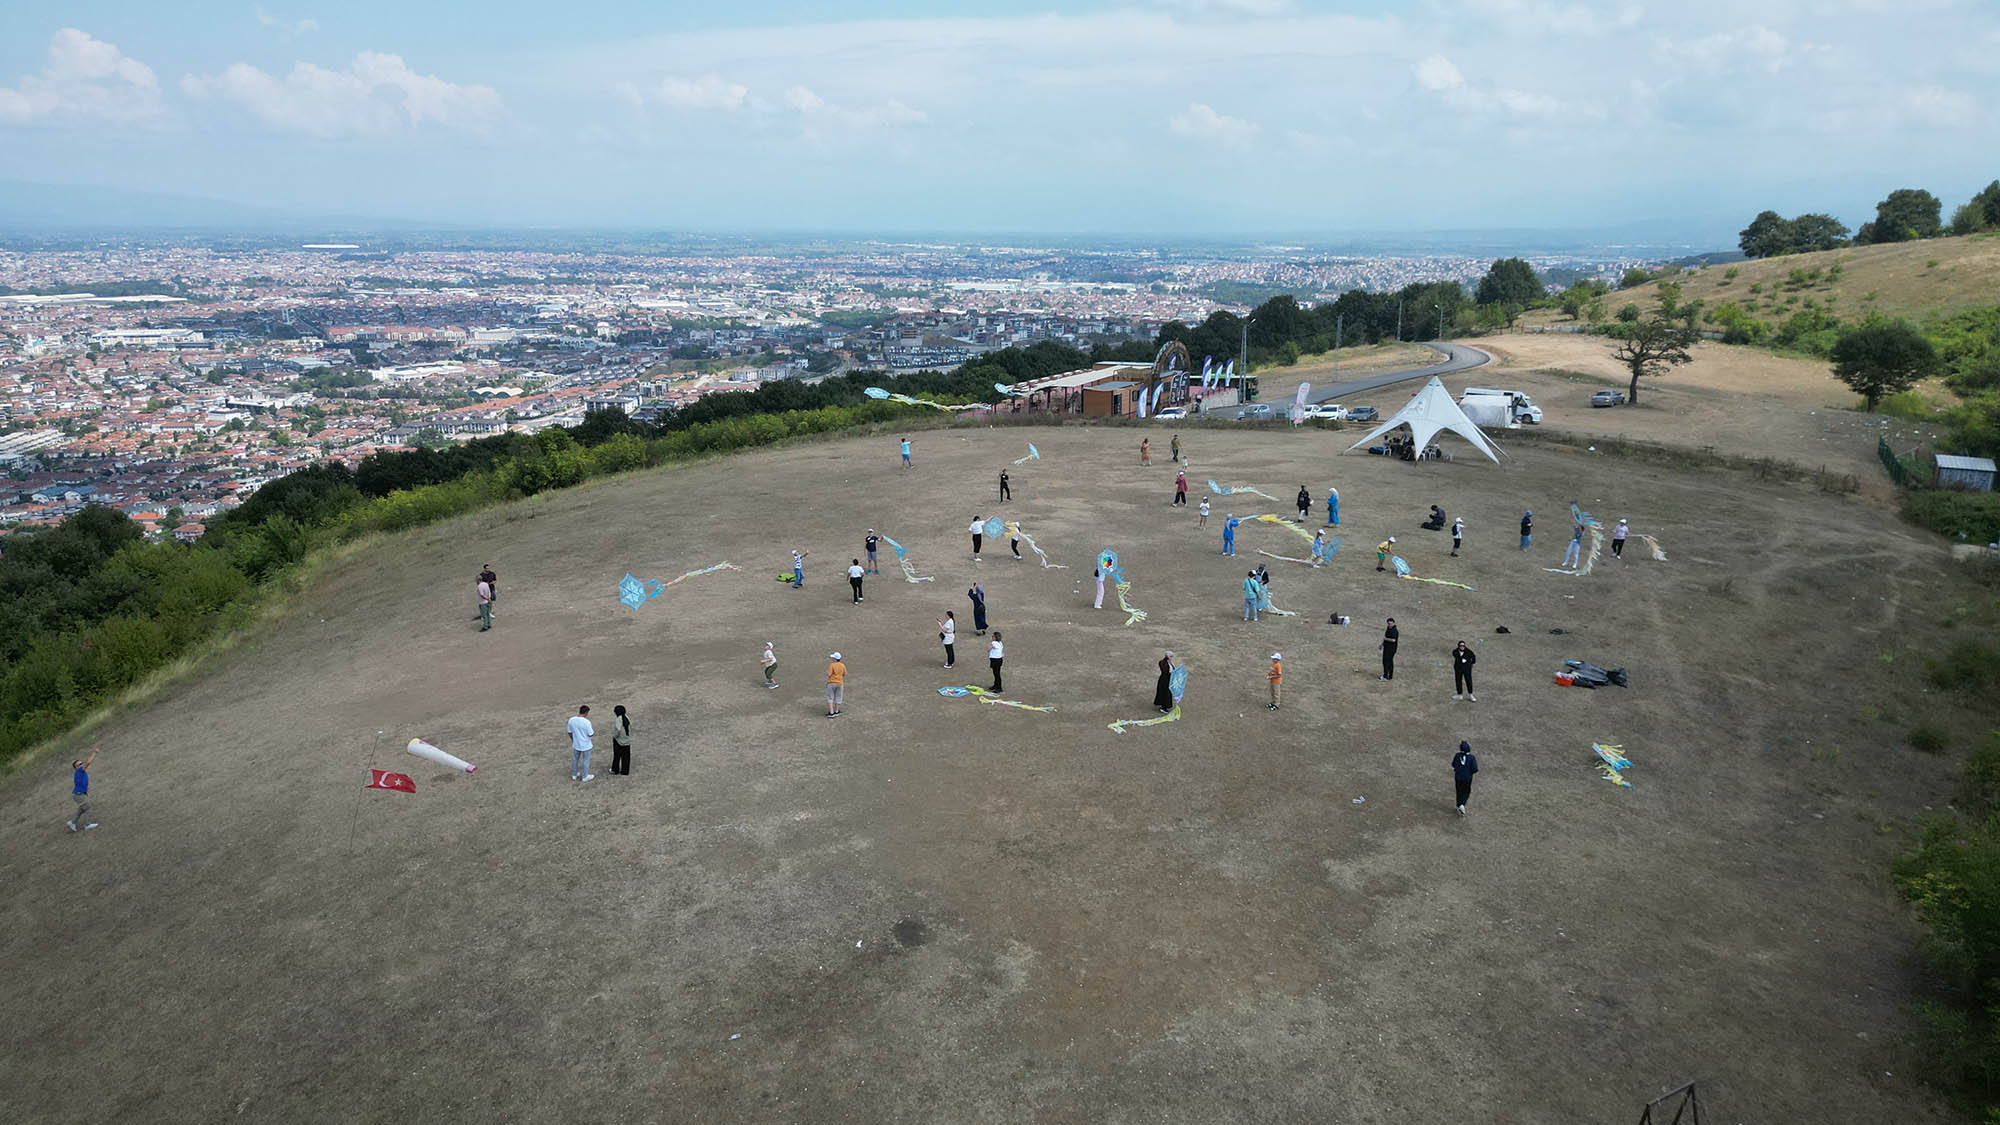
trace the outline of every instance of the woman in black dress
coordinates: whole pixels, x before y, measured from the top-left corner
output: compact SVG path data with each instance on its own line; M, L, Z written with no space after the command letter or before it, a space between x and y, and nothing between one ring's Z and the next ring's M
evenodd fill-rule
M975 635L982 636L987 632L987 626L986 602L983 588L976 582L967 592L973 608Z
M1163 713L1169 713L1174 705L1170 684L1172 672L1175 666L1174 654L1168 649L1159 663L1160 670L1153 705Z

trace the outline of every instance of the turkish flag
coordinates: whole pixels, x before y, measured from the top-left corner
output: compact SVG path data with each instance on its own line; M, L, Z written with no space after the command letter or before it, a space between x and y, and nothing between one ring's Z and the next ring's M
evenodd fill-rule
M401 791L414 794L416 790L413 779L405 774L375 769L370 769L371 778L365 787L370 788Z

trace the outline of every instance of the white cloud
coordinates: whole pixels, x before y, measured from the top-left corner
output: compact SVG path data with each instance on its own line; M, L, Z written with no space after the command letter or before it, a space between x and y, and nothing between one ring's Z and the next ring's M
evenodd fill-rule
M95 39L79 29L63 28L52 37L42 71L22 76L15 87L0 87L0 122L23 124L47 118L78 117L120 122L139 122L158 116L161 109L159 85L151 68L123 54L115 45Z
M319 27L317 20L309 17L296 20L286 20L276 16L260 6L254 9L254 15L258 23L265 27L276 29L283 41L289 42L303 35L318 31Z
M1926 86L1907 93L1902 99L1905 115L1914 123L1934 128L1957 129L1973 127L1981 117L1974 99L1965 93L1936 86Z
M673 108L685 110L738 110L744 106L749 90L742 84L727 81L712 73L691 79L671 76L661 79L652 92L659 101Z
M826 108L826 101L805 86L794 86L785 91L785 104L801 113L814 113Z
M1259 126L1241 119L1219 113L1204 103L1190 103L1185 112L1170 117L1168 125L1175 134L1191 138L1216 142L1227 148L1242 148L1248 146L1260 130Z
M1515 114L1523 116L1541 116L1554 114L1561 108L1560 103L1555 99L1546 95L1531 93L1513 89L1500 89L1496 94L1502 105Z
M494 122L501 115L501 97L489 86L456 84L411 70L398 55L362 51L347 70L335 71L300 61L282 80L246 63L238 63L213 77L188 76L181 81L183 91L196 99L216 98L236 103L275 128L321 136L388 132L403 127L479 128Z
M1757 67L1774 74L1789 63L1789 43L1785 36L1763 25L1753 25L1686 41L1665 40L1661 45L1671 58L1688 66L1714 70L1737 70L1746 66Z
M1420 61L1414 68L1414 74L1419 84L1429 90L1440 91L1463 86L1465 80L1456 66L1447 58L1441 55L1432 55Z

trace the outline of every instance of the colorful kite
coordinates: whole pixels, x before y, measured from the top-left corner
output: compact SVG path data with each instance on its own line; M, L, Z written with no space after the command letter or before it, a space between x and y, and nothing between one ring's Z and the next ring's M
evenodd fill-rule
M1623 771L1632 768L1632 762L1622 754L1622 748L1617 745L1603 744L1592 742L1592 749L1599 760L1597 766L1606 780L1622 788L1632 787L1630 782L1624 778Z
M988 705L1002 705L1042 713L1054 713L1057 709L1052 706L1037 706L1006 699L984 688L974 685L967 685L960 687L947 687L938 689L939 694L951 698L971 698Z
M1040 456L1039 451L1033 443L1029 443L1029 454L1022 458L1017 459L1011 462L1012 465L1019 466L1029 460L1039 460Z
M907 550L898 542L886 535L880 535L881 541L888 543L895 553L898 563L908 583L917 583L935 581L932 576L917 576L914 567L906 558Z
M1027 542L1039 559L1043 568L1066 569L1066 564L1055 564L1050 561L1045 551L1038 546L1032 536L1022 529L1019 523L1015 521L1006 521L1005 530L1009 534Z
M1129 603L1127 595L1131 587L1123 575L1114 551L1106 549L1098 556L1097 565L1104 573L1112 578L1120 607L1128 613L1128 618L1124 624L1128 627L1137 622L1145 619L1147 615L1145 611L1135 608Z
M1256 495L1279 502L1278 498L1262 492L1252 487L1233 488L1225 487L1213 479L1208 482L1211 491L1217 495L1225 496L1239 493Z
M1269 523L1282 527L1295 533L1309 542L1315 541L1315 534L1306 531L1296 522L1275 514L1264 514L1252 518L1258 522Z
M1109 729L1122 735L1128 727L1146 727L1178 720L1181 716L1181 703L1189 675L1187 665L1181 664L1174 669L1169 678L1169 690L1174 704L1168 714L1141 720L1119 720L1107 724Z
M629 573L619 583L619 600L631 608L638 609L647 601L662 594L665 590L689 578L724 570L741 572L743 568L725 561L708 567L690 571L663 583L656 580L639 580ZM792 579L788 572L784 577L787 582Z
M1411 573L1407 562L1399 556L1392 556L1390 560L1394 568L1398 578L1407 579L1463 589L1470 591L1474 588L1468 585L1439 579L1418 577Z

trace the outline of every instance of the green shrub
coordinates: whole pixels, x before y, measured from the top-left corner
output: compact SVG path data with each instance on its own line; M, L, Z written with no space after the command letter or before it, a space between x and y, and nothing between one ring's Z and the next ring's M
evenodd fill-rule
M1949 730L1937 723L1926 721L1911 730L1908 736L1909 743L1912 748L1921 752L1932 754L1940 753L1949 748L1952 741Z
M1967 763L1964 784L1965 801L1975 813L1985 816L2000 810L2000 731L1990 732L1979 748L1974 751Z
M2000 538L2000 493L1978 493L1939 490L1910 493L1906 500L1906 515L1912 522L1950 538L1979 543L1990 543Z
M1967 1093L1990 1105L2000 1092L2000 1023L1993 1014L2000 1009L2000 820L1968 825L1948 818L1931 818L1923 824L1918 845L1896 863L1894 871L1900 892L1913 903L1919 920L1927 930L1921 948L1941 987L1941 998L1923 1007L1923 1023L1935 1063Z
M1915 391L1903 391L1884 396L1877 404L1876 410L1879 414L1908 421L1933 421L1933 414L1926 400Z
M1724 278L1730 280L1735 279L1740 273L1740 268L1732 266L1726 269L1724 273Z
M1963 640L1956 643L1940 658L1927 659L1928 675L1934 685L1945 690L1975 693L2000 688L2000 653L1975 640Z

